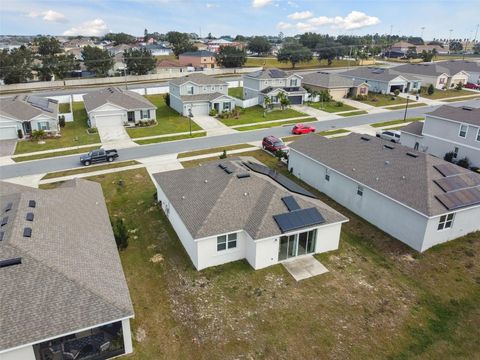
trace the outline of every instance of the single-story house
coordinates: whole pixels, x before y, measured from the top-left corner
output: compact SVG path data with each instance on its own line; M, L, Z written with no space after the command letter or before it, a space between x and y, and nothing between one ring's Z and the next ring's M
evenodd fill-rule
M475 84L480 84L480 61L458 60L450 60L448 61L441 61L436 63L441 66L446 68L452 73L458 73L462 71L466 72L468 75L468 82Z
M421 80L413 76L394 73L389 68L367 67L361 67L339 73L337 74L340 76L345 77L351 80L363 82L369 84L369 91L375 93L389 94L397 90L404 93L421 89Z
M121 89L117 87L109 87L104 89L84 94L83 98L89 121L90 127L98 127L119 126L128 125L133 126L141 121L156 120L156 107L146 98L135 92Z
M422 252L434 246L480 230L480 175L439 158L371 136L351 133L345 137L330 139L314 135L303 137L290 145L288 169L296 176L387 233L416 250Z
M150 51L153 56L165 56L173 54L173 53L172 49L162 44L148 44L143 48L145 48L149 51Z
M288 179L272 172L266 167L249 159L238 159L210 162L199 167L153 174L157 191L158 201L176 232L194 266L198 270L244 259L256 270L296 257L338 249L341 225L348 220L343 216Z
M11 139L17 139L19 136L24 137L31 134L35 130L43 130L47 133L54 135L59 133L60 129L58 119L58 110L59 106L56 100L30 95L17 95L12 98L4 99L0 99L0 140Z
M474 108L465 106L459 107L444 105L425 115L425 122L414 122L401 129L401 135L400 140L403 145L425 152L443 159L446 153L452 152L454 161L462 159L466 157L469 160L472 167L480 167L480 108Z
M228 95L228 84L224 81L220 79L200 73L192 73L183 77L173 79L169 81L170 107L185 116L195 116L208 115L213 108L218 114L225 111L229 112L235 108L235 98Z
M129 320L135 316L105 202L100 184L79 179L66 182L56 189L44 190L4 182L0 182L0 282L1 286L0 327L0 360L75 359L106 359L133 352Z
M217 68L218 66L216 62L215 53L210 51L204 50L198 51L186 52L179 55L179 61L181 65L204 69L206 68L211 69Z
M182 65L176 60L165 60L167 59L157 62L156 67L156 73L162 73L169 72L167 73L187 72L188 70L188 66Z
M404 64L390 68L390 72L394 74L398 74L405 77L412 76L420 79L422 86L429 86L431 83L435 88L440 89L455 87L459 83L464 84L468 82L468 74L462 70L456 70L452 71L439 63L420 63L418 64Z
M336 74L321 71L302 75L302 85L305 89L318 92L327 90L333 100L340 101L344 98L349 97L355 97L358 95L367 95L369 86L366 82L345 77Z

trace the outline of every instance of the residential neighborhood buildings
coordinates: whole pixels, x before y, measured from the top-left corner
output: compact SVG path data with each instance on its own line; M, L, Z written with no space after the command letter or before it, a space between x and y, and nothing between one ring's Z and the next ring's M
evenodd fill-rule
M215 53L207 50L202 50L198 51L186 52L179 55L178 59L181 65L187 66L191 66L195 68L204 69L213 69L218 67L216 62Z
M199 73L193 73L182 77L173 79L169 81L169 85L170 107L185 116L193 115L191 116L208 115L213 108L218 114L225 111L229 112L235 108L235 99L228 95L228 84L220 79Z
M354 98L358 95L368 95L369 84L363 81L345 77L336 74L320 71L303 75L302 76L302 86L310 91L314 91L318 92L323 91L328 91L332 99L336 101L340 101L347 97L352 97Z
M192 262L197 270L230 262L245 259L256 270L296 257L338 249L341 226L348 219L320 201L308 196L309 193L287 179L280 179L281 183L266 175L268 168L258 163L243 162L239 159L207 162L199 167L159 173L153 175L157 191L158 201L177 234ZM292 186L291 190L285 187Z
M4 182L0 183L0 216L2 220L0 231L0 277L1 289L0 326L2 333L0 340L0 359L5 360L86 359L105 359L133 352L129 320L135 316L100 183L77 179L66 182L56 189L45 190Z
M476 61L460 60L452 60L448 61L441 61L437 63L439 65L448 69L452 73L458 73L462 71L466 72L468 75L468 82L475 84L480 84L480 62Z
M445 105L425 115L425 122L414 122L401 129L401 144L417 150L428 153L440 158L442 158L449 152L453 153L453 160L456 161L467 157L472 167L480 167L480 108L474 108L465 106L459 107Z
M307 92L302 86L302 77L297 74L289 74L285 71L274 68L264 69L243 75L243 92L244 99L250 99L257 98L259 104L263 104L265 107L265 98L270 98L270 104L274 106L280 104L280 93L287 97L291 104L303 104L304 98Z
M17 95L12 98L0 99L0 140L11 139L15 139L29 135L36 130L43 130L45 133L54 135L60 132L58 117L58 101L33 95Z
M428 86L431 84L438 89L448 89L454 87L460 83L465 85L468 81L468 75L465 71L457 69L449 69L440 63L421 63L419 64L405 64L394 67L390 69L391 73L400 75L400 76L416 78L420 80L422 86ZM417 90L413 88L409 91Z
M134 126L140 122L152 120L156 120L156 108L149 100L135 92L122 89L114 86L85 94L83 98L89 121L89 126L94 127L129 126Z
M416 151L400 144L394 144L372 136L353 133L343 137L330 139L313 135L303 137L290 145L289 166L291 173L371 223L419 252L423 252L431 247L457 238L480 229L480 175L431 155Z

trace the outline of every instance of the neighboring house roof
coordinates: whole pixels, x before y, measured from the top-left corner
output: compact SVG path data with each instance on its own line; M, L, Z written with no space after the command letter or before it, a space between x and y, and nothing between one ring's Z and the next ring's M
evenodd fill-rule
M28 121L41 115L57 120L58 114L58 101L51 99L30 95L18 95L12 98L0 100L0 114L14 119L20 121Z
M213 52L205 50L198 50L200 51L186 52L179 55L180 56L199 57L215 57L216 54Z
M437 62L437 64L445 68L449 69L449 71L453 73L457 73L461 71L470 72L480 72L480 62L475 61L459 60L451 60L449 61L445 61Z
M415 121L405 126L400 129L402 133L407 133L418 136L422 136L422 132L424 124L422 121Z
M264 94L268 94L277 91L283 91L289 93L296 93L303 94L307 92L303 87L268 87L260 91Z
M225 97L234 100L234 98L225 94L217 92L213 92L215 93L202 94L192 95L182 95L181 98L182 102L189 102L208 101L212 101L221 97Z
M335 74L320 71L318 72L311 73L301 76L303 77L302 82L303 86L308 85L321 87L330 89L331 88L350 88L356 86L358 86L364 82L359 83L351 78L346 77Z
M360 184L368 187L427 216L436 216L450 211L438 200L436 196L442 196L446 193L434 182L445 178L434 166L448 167L458 174L472 174L480 184L480 174L475 174L469 170L447 162L442 159L423 153L415 151L399 144L394 144L372 136L353 133L343 137L330 139L314 135L303 137L290 145L290 149L301 153L352 179ZM392 149L386 148L384 144L394 148Z
M76 178L65 183L57 189L43 190L4 182L0 183L0 210L2 217L9 217L6 225L2 226L3 239L0 243L0 260L21 257L21 264L0 268L1 299L0 314L2 333L0 340L0 351L106 323L133 316L133 309L104 198L100 184ZM32 228L31 237L23 237L25 227ZM33 213L33 221L26 221L26 213ZM36 201L35 208L29 207L29 200ZM4 212L10 203L11 210Z
M393 67L390 71L402 74L415 74L429 76L438 76L444 74L450 75L454 75L461 71L461 70L452 71L446 67L438 63L421 63L417 64L405 64Z
M396 43L395 43L390 47L395 48L402 48L415 47L417 46L413 44L405 41L401 41Z
M400 76L399 74L393 73L387 68L369 67L360 67L352 70L347 71L339 73L338 75L351 78L352 79L358 78L365 79L369 79L378 81L383 82L388 82ZM411 80L416 80L415 78Z
M244 76L245 76L258 79L269 79L286 78L290 76L287 72L274 68L270 68L272 69L264 69L249 73L245 74Z
M181 65L178 61L170 60L163 60L159 62L156 65L157 68L182 68L186 67L185 65Z
M170 83L179 86L188 82L192 82L198 85L222 85L227 86L226 82L217 78L213 77L200 73L194 73L188 75L170 80L169 84Z
M248 168L239 160L232 159L207 163L200 167L172 171L154 174L153 177L167 197L194 239L202 238L241 230L245 230L254 240L278 235L282 232L272 216L288 212L287 207L281 199L287 196L293 196L301 208L308 208L315 207L326 220L324 224L342 222L347 220L344 216L329 207L321 201L294 194L269 178L251 171L247 172L251 176L244 178L237 178L237 174L246 173ZM221 163L234 172L229 174L220 168Z
M108 103L121 107L127 110L144 109L155 109L156 107L148 100L146 98L135 92L121 89L116 87L109 87L83 95L86 112L90 112Z
M438 117L459 122L464 123L480 126L480 108L475 108L466 106L460 107L456 107L447 105L443 105L435 110L425 114L428 115Z

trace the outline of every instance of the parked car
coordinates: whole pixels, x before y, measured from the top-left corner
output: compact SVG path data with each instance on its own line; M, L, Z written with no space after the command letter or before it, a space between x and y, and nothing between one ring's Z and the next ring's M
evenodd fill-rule
M317 130L313 127L308 125L302 124L296 124L292 129L292 134L296 135L303 134L313 133Z
M480 90L480 85L471 83L468 83L464 85L464 88L479 90Z
M262 148L269 151L273 152L282 151L288 153L289 149L282 140L274 136L268 136L264 138L263 139L262 144Z
M83 165L87 166L94 163L109 162L111 162L115 160L119 156L117 150L114 149L110 150L98 149L90 152L86 154L80 156L80 161Z
M377 132L376 137L396 143L399 143L400 141L400 136L401 132L400 131L392 130L384 130Z

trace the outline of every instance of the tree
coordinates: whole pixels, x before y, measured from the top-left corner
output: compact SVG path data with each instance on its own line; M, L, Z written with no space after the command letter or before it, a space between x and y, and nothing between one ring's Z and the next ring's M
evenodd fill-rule
M338 55L338 48L339 44L333 43L328 43L319 48L317 48L318 58L319 61L323 60L327 60L328 64L328 66L331 66L333 61Z
M459 82L455 87L456 90L462 90L463 86L463 83L461 82Z
M326 38L326 37L320 34L315 33L311 32L307 32L299 36L299 42L304 46L308 48L313 51L318 47L319 47L325 42Z
M417 57L416 47L414 46L410 47L409 47L405 55L406 58L409 59L413 59Z
M239 49L234 46L224 46L220 48L219 52L215 55L216 61L220 66L227 68L231 68L240 67L245 64L246 60L246 54L244 50Z
M104 39L107 40L111 41L115 44L113 45L125 44L129 44L134 43L136 39L134 36L122 32L120 33L109 33L105 35Z
M423 50L420 56L422 60L422 61L427 62L431 62L433 58L434 55L432 51L429 51Z
M147 74L155 68L156 64L156 59L148 49L144 48L140 49L129 49L124 52L124 59L128 73L138 75L143 75Z
M424 45L424 42L422 38L420 37L410 37L407 39L407 43L408 42L414 45Z
M290 105L290 101L285 93L281 92L280 94L279 92L279 98L282 111L283 110Z
M270 97L268 96L264 96L264 102L263 100L264 106L264 108L268 110L270 107L272 102Z
M427 93L430 95L431 95L435 92L435 88L434 88L433 84L430 84L427 89Z
M6 48L0 52L0 77L4 82L6 84L22 83L26 82L33 77L32 73L33 55L31 51L22 45L20 48L13 49L9 52Z
M449 46L449 50L453 52L459 52L463 50L463 46L461 42L457 41L452 41Z
M60 44L59 40L53 37L42 36L40 37L35 39L34 43L38 46L38 54L43 57L46 56L53 56L57 54L62 52L61 44Z
M88 71L93 72L98 77L103 77L107 76L110 69L112 69L114 62L113 56L111 56L107 49L101 49L97 47L85 46L82 51L82 58L86 67Z
M119 218L115 222L113 227L114 235L118 250L123 250L127 248L128 246L129 233L124 223L123 219Z
M444 155L444 160L448 162L451 162L452 163L455 156L455 153L452 151L448 152Z
M285 44L279 51L277 55L277 60L280 62L289 62L292 64L292 68L295 68L295 65L300 62L307 62L312 60L313 55L311 50L304 46L298 43L291 42Z
M182 33L175 31L171 31L166 34L166 38L168 42L172 45L173 49L172 49L175 56L178 57L179 54L190 51L194 51L198 50L193 44L189 36L190 35L186 33Z
M473 50L474 54L480 54L480 42L476 43L473 47Z
M247 49L253 53L254 53L260 56L269 53L271 50L271 45L267 38L264 36L256 36L252 38L251 38L249 42L247 44Z

